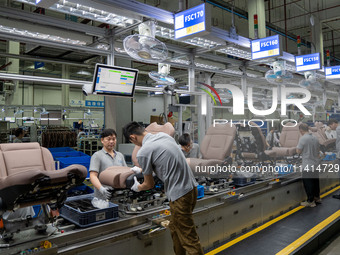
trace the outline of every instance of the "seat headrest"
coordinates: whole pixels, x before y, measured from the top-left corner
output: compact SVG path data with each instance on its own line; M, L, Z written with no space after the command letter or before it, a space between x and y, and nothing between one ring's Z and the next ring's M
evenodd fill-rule
M325 125L321 122L315 122L314 124L316 128L321 128Z
M147 132L154 134L159 132L163 132L173 137L175 132L175 130L173 126L170 122L168 122L163 125L159 125L155 122L151 123L146 129Z
M298 125L294 126L295 124L291 122L287 122L286 124L285 122L285 126L282 128L282 132L286 131L299 130L299 127L301 123L297 123L297 124Z
M235 125L227 124L216 124L214 128L214 126L210 126L207 131L206 135L229 135L233 136L235 133L236 127Z
M35 149L39 149L41 148L39 144L40 143L34 142L30 143L11 143L13 144L8 143L4 144L0 144L0 148L3 152L8 151L25 150Z

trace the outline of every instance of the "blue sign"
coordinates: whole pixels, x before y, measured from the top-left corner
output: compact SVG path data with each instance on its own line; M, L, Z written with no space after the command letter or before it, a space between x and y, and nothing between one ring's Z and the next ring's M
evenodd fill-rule
M43 62L39 62L35 61L34 64L34 68L36 69L40 69L38 68L44 67L45 63Z
M85 102L85 106L88 107L104 107L104 101L100 101L86 100Z
M315 53L311 54L298 56L295 56L296 71L299 72L304 71L321 69L321 57L320 53Z
M334 66L330 67L325 67L325 75L326 79L340 79L340 66Z
M210 29L210 20L207 16L206 8L206 4L202 4L197 6L179 13L175 14L175 39L179 39L185 37L195 34L195 36L198 36L197 33L205 32L206 30Z
M251 44L252 60L253 60L270 57L279 56L281 53L280 46L279 35L275 35L275 36L268 37L254 40L252 40Z

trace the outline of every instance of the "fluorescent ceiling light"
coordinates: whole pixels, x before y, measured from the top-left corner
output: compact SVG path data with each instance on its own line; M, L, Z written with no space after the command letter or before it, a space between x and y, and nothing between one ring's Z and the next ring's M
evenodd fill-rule
M182 42L204 48L208 48L209 49L214 48L221 45L221 44L211 40L205 38L199 37L195 37L190 39L189 39L182 41ZM156 28L156 36L168 39L170 39L174 40L174 30L169 28L162 27L157 25Z
M217 50L217 52L220 52L229 55L237 57L244 59L252 60L251 59L251 53L245 50L240 49L235 47L229 46L228 47L221 49Z
M113 13L98 9L79 4L64 0L59 0L58 2L52 5L49 9L59 12L80 17L87 19L93 20L104 23L110 24L115 26L126 27L133 25L139 22L138 20L129 18L123 16L117 15ZM19 2L28 3L26 4L36 5L35 0L16 0Z
M75 74L82 75L86 75L89 76L93 74L87 71L81 70L79 71Z
M58 36L40 33L38 32L33 32L22 29L19 29L11 27L0 25L0 32L8 33L18 35L18 34L24 36L33 38L46 40L58 42L67 44L84 46L86 43L85 41L75 40L69 38L65 38Z
M110 46L109 48L109 45L105 44L99 44L94 47L98 49L109 50Z
M220 68L216 66L210 65L199 63L195 63L195 66L208 69L215 70L219 70Z
M59 120L61 118L40 118L40 120Z
M190 64L190 61L181 59L170 59L170 62L181 64L188 65Z

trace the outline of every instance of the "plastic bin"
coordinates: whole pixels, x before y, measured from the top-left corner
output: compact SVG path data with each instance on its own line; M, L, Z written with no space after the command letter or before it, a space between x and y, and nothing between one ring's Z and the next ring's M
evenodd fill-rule
M326 154L324 158L323 157L323 161L331 161L336 160L336 154L334 153L330 154Z
M48 148L51 153L54 152L61 152L76 151L70 147L56 147L54 148Z
M89 169L91 158L90 156L85 157L85 156L83 157L72 157L62 158L58 158L58 160L60 163L60 168L64 168L74 164L77 164L85 166L87 168L88 172L87 179L89 176Z
M64 218L80 227L88 227L99 224L116 220L119 218L118 213L118 205L109 202L109 207L104 209L95 209L87 211L81 211L74 208L70 206L70 202L74 202L81 201L88 203L90 203L93 198L93 195L84 195L80 196L68 198L65 202L65 204L60 210L60 215Z
M94 190L88 186L84 184L71 188L68 192L68 197L77 196L81 195L90 194L94 193Z
M203 198L204 196L204 186L200 185L197 186L198 194L197 199Z
M291 164L287 164L289 165L283 165L275 166L275 171L278 175L282 175L289 174L293 172L293 165Z
M41 208L41 205L33 205L33 209L35 214L33 217L34 218L38 217L39 212Z
M76 157L90 157L90 156L82 152L78 151L70 151L66 152L51 152L52 156L53 156L54 160L58 160L58 158Z

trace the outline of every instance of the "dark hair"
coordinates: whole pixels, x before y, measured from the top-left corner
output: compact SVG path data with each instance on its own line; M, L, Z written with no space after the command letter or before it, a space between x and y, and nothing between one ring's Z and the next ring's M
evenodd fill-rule
M301 123L299 127L299 130L301 130L305 132L308 132L309 130L309 126L305 123Z
M126 141L130 141L130 135L134 134L135 135L142 135L145 130L145 128L139 124L140 123L133 121L135 122L131 122L125 125L123 129L123 133L126 140Z
M334 119L329 119L327 126L328 125L329 126L335 123L337 124L338 122L338 120Z
M14 133L16 137L18 137L23 133L23 129L21 128L17 128Z
M117 134L115 130L113 129L104 129L100 135L101 138L103 138L114 135L115 136L117 137Z
M186 146L190 144L191 143L191 139L190 134L186 133L185 133L179 137L179 144L183 146Z

